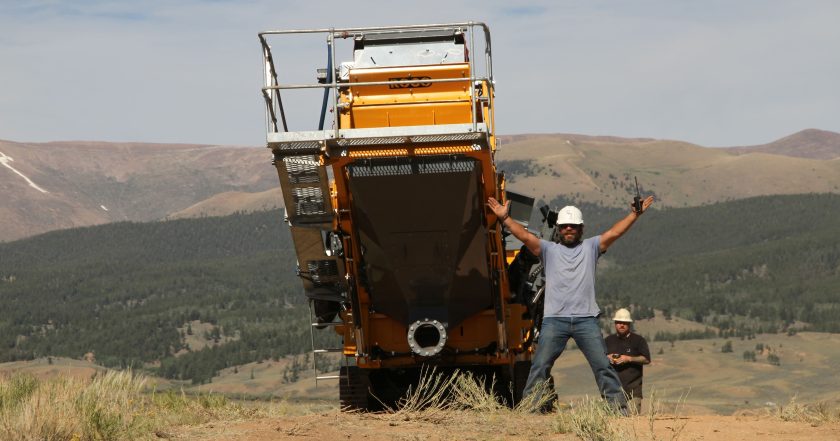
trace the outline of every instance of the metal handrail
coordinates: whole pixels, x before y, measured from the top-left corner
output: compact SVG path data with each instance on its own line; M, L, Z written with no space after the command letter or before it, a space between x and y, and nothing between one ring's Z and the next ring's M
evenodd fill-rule
M333 89L333 109L339 108L339 87L366 87L384 85L404 85L414 83L418 80L403 80L348 83L339 83L337 77L333 75L334 81L324 84L280 84L269 44L266 37L272 35L306 34L327 33L327 44L334 46L331 52L332 66L337 66L335 61L336 51L333 43L335 38L347 38L354 37L362 33L396 31L433 30L459 28L470 28L469 52L475 55L475 35L474 28L479 27L483 30L485 41L485 65L486 75L476 76L475 63L469 60L470 78L429 79L422 82L426 83L470 82L471 121L474 132L477 128L476 103L477 94L474 86L485 83L491 96L494 89L492 66L492 53L489 27L484 22L471 22L393 26L280 30L263 31L258 34L263 51L264 72L265 80L261 91L266 101L267 111L267 128L269 132L279 132L277 115L279 115L285 132L289 132L286 120L280 90L307 89ZM337 138L339 129L336 123L334 130Z
M399 84L410 84L417 83L418 79L411 79L409 80L377 81L367 82L338 83L312 84L286 84L264 87L262 90L307 89L316 88L327 88L340 86L348 87L369 86ZM440 79L423 79L422 83L466 82L470 82L472 78L444 78ZM478 77L477 80L488 81L486 77Z
M434 24L370 27L338 28L303 29L289 30L278 30L264 31L257 34L262 41L266 35L300 34L311 33L330 33L341 38L347 38L361 32L382 31L419 30L425 30L446 29L456 27L466 27L473 28L478 26L483 29L485 37L485 53L491 53L491 40L489 27L486 23L469 21L470 22ZM490 69L491 77L492 79L492 70Z

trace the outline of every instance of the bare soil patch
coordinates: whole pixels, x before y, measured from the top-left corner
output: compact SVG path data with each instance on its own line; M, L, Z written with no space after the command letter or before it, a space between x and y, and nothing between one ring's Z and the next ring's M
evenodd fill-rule
M440 420L415 419L385 414L347 414L336 410L317 414L279 417L228 423L214 423L171 431L171 439L264 441L271 440L406 440L575 440L582 439L572 433L558 433L557 428L557 415L512 414L508 415L455 412ZM633 440L700 440L704 441L755 440L801 440L806 441L837 440L840 423L828 423L815 426L802 422L786 422L771 416L746 415L736 416L699 415L680 417L662 415L650 421L645 415L615 420Z

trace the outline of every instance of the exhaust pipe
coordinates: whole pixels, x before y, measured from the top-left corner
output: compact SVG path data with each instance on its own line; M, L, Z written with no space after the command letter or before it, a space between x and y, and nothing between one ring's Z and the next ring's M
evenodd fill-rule
M422 356L434 356L441 352L447 340L447 332L444 324L436 320L431 320L427 319L416 321L409 326L407 336L409 346L412 352Z

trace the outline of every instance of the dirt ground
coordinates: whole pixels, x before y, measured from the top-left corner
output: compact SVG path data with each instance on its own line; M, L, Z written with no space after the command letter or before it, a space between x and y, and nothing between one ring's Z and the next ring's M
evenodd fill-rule
M399 441L444 440L580 440L574 433L559 433L556 415L531 415L463 413L451 413L434 417L409 417L391 414L351 414L335 412L224 423L214 423L158 434L162 438L182 440L230 440L253 441L284 440L395 440ZM840 439L840 423L835 422L812 425L806 422L786 422L774 417L753 415L731 416L704 415L677 417L664 415L651 419L640 416L615 420L623 434L622 439L641 440L729 441L734 440L815 441Z

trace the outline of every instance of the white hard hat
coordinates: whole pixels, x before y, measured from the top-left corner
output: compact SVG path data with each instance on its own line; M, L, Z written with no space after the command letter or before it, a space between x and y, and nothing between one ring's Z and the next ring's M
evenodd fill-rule
M633 322L630 311L624 308L621 308L616 311L612 321L631 323Z
M565 224L583 225L583 221L582 212L577 208L573 206L567 206L563 208L558 212L556 224L560 225Z

